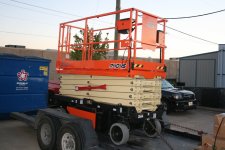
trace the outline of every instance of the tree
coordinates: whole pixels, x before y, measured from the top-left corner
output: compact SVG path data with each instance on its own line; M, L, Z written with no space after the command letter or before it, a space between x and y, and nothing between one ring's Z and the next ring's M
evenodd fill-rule
M75 60L81 60L82 58L82 50L75 50L78 49L82 49L82 44L84 41L84 34L83 30L80 30L79 34L76 34L72 37L76 40L74 42L76 45L72 48L75 49L70 52L70 59ZM105 60L107 51L97 51L93 53L92 58L94 60L99 60L104 58ZM104 50L109 49L109 45L108 43L104 43L102 44L93 44L93 50ZM94 35L93 38L93 42L103 42L102 36L102 32L100 31ZM91 29L88 32L87 43L89 43ZM108 41L108 34L107 32L105 39L104 37L104 41ZM89 44L88 46L87 44L86 49L88 49Z

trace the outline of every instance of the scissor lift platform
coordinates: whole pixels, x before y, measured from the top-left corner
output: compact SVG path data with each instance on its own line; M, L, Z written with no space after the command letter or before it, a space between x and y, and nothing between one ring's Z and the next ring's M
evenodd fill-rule
M164 60L165 47L165 25L167 20L140 10L132 8L122 10L98 15L75 20L66 22L60 24L58 50L56 70L60 74L90 75L101 76L106 76L129 77L133 78L136 76L141 76L147 79L160 78L165 78L166 74L166 68ZM145 61L138 58L141 52L149 53L154 51L159 52L157 62L151 61ZM117 20L116 25L108 24L104 24L103 28L101 24L101 20L108 20L108 17L113 17L119 13L121 17L124 16L124 18ZM94 40L94 36L104 33L110 36L103 40ZM117 52L123 57L114 56L114 59L107 54L113 54ZM92 22L98 22L98 26L92 27ZM117 40L114 39L114 32L118 32ZM101 57L96 58L93 56L98 54L102 54ZM76 58L71 57L71 53L77 54ZM74 42L74 37L76 37L80 40ZM81 36L77 36L80 32Z

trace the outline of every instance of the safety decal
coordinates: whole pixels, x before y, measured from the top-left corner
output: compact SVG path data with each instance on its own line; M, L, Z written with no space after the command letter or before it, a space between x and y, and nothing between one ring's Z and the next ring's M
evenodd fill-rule
M40 65L39 70L42 70L43 71L43 75L46 76L48 76L48 66L41 66Z
M48 66L41 66L40 65L39 70L48 71Z
M159 70L163 70L164 68L164 66L157 66L157 68L155 69Z
M134 64L134 68L143 68L145 66L142 64Z

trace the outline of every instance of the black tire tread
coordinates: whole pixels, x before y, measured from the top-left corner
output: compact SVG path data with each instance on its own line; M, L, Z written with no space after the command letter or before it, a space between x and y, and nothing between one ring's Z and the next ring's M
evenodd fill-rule
M57 131L56 128L55 123L52 118L49 117L45 115L43 115L40 119L37 126L37 140L39 145L41 149L42 150L54 150L56 148L55 144L56 140L56 135ZM52 138L53 138L49 145L46 145L42 142L40 133L41 131L41 125L42 127L43 123L47 123L46 122L50 124L51 130L53 131L52 134Z
M72 134L75 138L74 141L75 139L76 145L76 150L83 150L84 148L85 139L83 134L82 131L81 126L80 128L79 124L75 123L69 123L62 125L62 126L59 130L58 134L57 135L57 148L58 150L62 150L61 141L61 139L64 133L68 132Z
M154 134L151 134L151 135L147 133L144 129L144 126L146 122L144 123L143 128L144 132L147 137L153 138L159 135L160 134L161 134L162 129L160 121L157 119L155 119L150 121L154 121L151 123L154 123L155 127L154 126L155 129L153 130L156 130Z
M111 141L116 145L121 145L126 144L129 139L129 130L127 126L125 124L121 123L114 123L110 128L110 133L109 131ZM114 127L117 126L121 128L119 129L121 129L123 133L123 137L121 141L119 142L114 141L111 135L112 128Z

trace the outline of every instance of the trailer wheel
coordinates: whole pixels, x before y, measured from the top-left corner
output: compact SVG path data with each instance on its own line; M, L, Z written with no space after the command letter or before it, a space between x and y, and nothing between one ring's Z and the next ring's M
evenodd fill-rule
M57 146L58 150L82 150L83 148L84 137L83 137L81 133L81 129L78 124L73 123L70 123L63 125L60 129L57 136Z
M121 145L127 143L127 142L129 139L129 131L128 127L124 124L120 123L115 123L110 127L110 131L109 133L111 141L116 145Z
M51 150L55 149L56 136L57 130L56 132L56 127L58 124L58 123L49 117L47 116L43 116L38 123L37 128L37 137L38 143L41 149L44 150Z
M148 120L148 121L146 120L143 125L143 128L145 135L151 138L153 138L157 136L159 133L160 135L162 128L161 130L161 125L159 121L160 120L155 119L153 120Z

